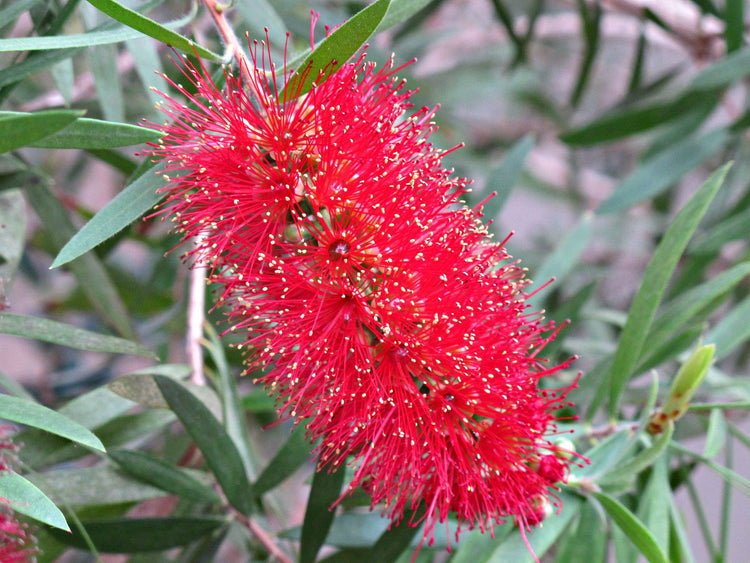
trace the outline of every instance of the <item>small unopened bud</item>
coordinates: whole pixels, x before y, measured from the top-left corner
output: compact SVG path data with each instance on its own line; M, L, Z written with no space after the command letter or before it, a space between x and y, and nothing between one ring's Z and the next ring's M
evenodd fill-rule
M696 390L706 375L714 359L715 345L711 344L699 347L683 365L678 372L673 382L668 395L661 408L652 414L649 419L648 432L654 435L663 432L669 422L678 420L685 412Z
M547 498L542 495L537 495L532 499L528 508L524 515L525 524L529 526L534 526L539 524L542 522L553 513L553 507Z
M536 470L537 474L543 478L548 484L552 485L560 481L564 481L566 477L566 463L561 460L557 455L549 454L541 457L538 462Z
M574 443L570 439L563 437L559 437L553 442L556 449L554 453L558 457L570 460L574 457L576 451Z

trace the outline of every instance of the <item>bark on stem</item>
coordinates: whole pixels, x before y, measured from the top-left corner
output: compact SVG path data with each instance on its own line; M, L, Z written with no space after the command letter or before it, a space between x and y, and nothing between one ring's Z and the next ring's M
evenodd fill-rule
M261 98L251 71L254 67L248 59L243 49L237 36L229 24L225 16L226 7L215 0L201 0L211 16L219 33L222 37L226 45L227 50L237 62L246 87L250 89L253 95L260 100Z

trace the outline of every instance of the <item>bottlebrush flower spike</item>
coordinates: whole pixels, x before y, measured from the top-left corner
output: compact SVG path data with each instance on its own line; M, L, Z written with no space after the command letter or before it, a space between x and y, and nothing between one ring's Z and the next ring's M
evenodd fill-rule
M539 506L546 503L555 481L566 474L570 461L563 455L550 460L560 449L547 439L555 430L555 410L563 405L567 390L540 391L539 380L568 365L547 367L537 354L554 335L553 325L527 310L524 272L499 244L492 244L479 212L459 203L467 184L442 166L443 152L430 143L433 110L423 108L408 114L410 97L391 62L379 71L363 55L321 78L307 95L279 97L292 74L285 69L279 77L264 43L251 49L254 67L245 70L251 85L226 71L224 88L213 83L204 68L183 60L181 67L194 92L173 83L187 98L188 105L166 96L164 137L151 153L164 162L169 180L165 210L185 239L198 241L189 254L210 266L210 279L223 287L219 301L230 306L232 329L244 335L248 369L265 369L259 380L276 396L280 410L305 422L310 440L317 440L321 468L350 464L356 472L348 490L364 486L395 522L424 502L427 510L412 525L425 521L425 538L452 513L467 526L485 529L512 517L524 527L539 521Z

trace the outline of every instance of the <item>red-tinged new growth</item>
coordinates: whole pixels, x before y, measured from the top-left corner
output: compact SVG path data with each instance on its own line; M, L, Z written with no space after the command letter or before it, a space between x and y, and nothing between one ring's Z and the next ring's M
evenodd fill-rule
M254 68L247 69L252 86L226 71L222 88L209 79L206 69L181 61L190 89L172 83L187 99L187 105L168 97L161 108L171 120L163 127L164 137L151 153L165 163L168 182L166 210L185 240L199 240L191 255L210 266L211 279L223 288L219 301L231 309L232 329L243 335L249 370L265 370L259 380L276 396L280 410L305 422L310 440L317 440L321 467L334 468L349 462L355 473L347 492L362 485L395 522L424 502L427 509L415 524L425 521L425 538L431 538L435 524L454 514L465 527L486 529L514 517L523 528L541 521L541 507L560 503L549 489L567 476L569 461L549 439L555 432L555 410L563 406L567 390L541 391L539 380L567 366L548 367L537 355L554 334L553 326L528 310L525 273L500 245L491 243L478 209L467 209L460 201L467 184L442 166L444 152L430 144L433 111L425 107L409 114L409 96L391 63L378 70L363 57L324 74L308 94L283 90L294 74L277 72L264 43L252 50Z

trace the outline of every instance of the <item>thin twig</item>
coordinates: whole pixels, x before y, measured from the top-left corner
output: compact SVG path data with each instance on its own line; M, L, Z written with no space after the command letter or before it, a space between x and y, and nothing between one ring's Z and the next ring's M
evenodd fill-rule
M254 69L247 57L236 35L226 19L225 14L228 7L218 3L216 0L202 0L202 2L212 17L219 33L222 37L226 45L227 50L235 60L238 65L245 84L259 100L262 99L257 83L252 74L251 69Z
M201 342L203 335L203 324L205 312L205 281L207 266L200 258L200 252L192 267L190 274L190 287L188 301L186 346L188 358L192 369L191 381L198 385L206 385L206 380L203 368L203 356ZM195 247L201 247L205 238L205 233L201 233L194 241Z
M267 550L271 556L275 557L280 563L292 563L292 559L283 552L274 542L270 535L260 526L252 520L237 512L235 516Z

